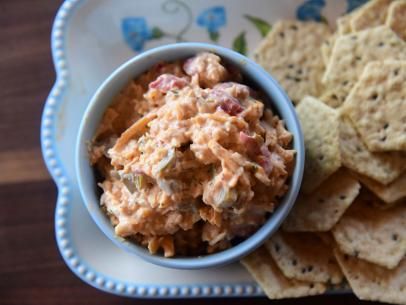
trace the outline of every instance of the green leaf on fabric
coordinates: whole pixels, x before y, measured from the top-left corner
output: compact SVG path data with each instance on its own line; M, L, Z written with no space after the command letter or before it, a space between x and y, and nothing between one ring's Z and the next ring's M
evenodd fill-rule
M219 32L209 32L209 36L210 38L213 42L217 42L219 38L220 35Z
M238 36L237 35L233 41L232 46L233 50L234 50L244 55L246 55L247 51L247 44L245 36L245 32L241 32Z
M260 33L262 37L265 37L271 29L271 25L266 21L257 17L255 17L248 15L244 15L245 18L249 21L257 28Z
M158 27L157 28L156 26L152 28L151 33L151 39L159 39L163 37L164 36L164 32Z
M323 23L326 23L324 24L329 25L327 18L324 16L322 15L320 16L321 20L319 20Z

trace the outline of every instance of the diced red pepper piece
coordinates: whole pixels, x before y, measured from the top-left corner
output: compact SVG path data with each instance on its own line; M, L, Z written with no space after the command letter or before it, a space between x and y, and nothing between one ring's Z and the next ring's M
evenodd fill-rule
M266 144L262 144L254 137L250 136L244 132L240 131L239 138L241 142L245 147L249 157L257 161L257 162L264 170L267 175L269 175L273 169L273 164L277 165L280 163L280 159L279 155L270 152Z
M253 137L246 134L245 132L241 131L240 130L239 138L241 142L245 147L249 156L252 158L254 158L259 155L261 154L260 144L257 139L256 139Z
M238 104L231 102L227 102L223 103L218 107L222 110L232 116L235 116L243 111L243 108Z
M272 164L272 156L267 146L265 144L261 146L260 151L261 153L259 157L258 158L258 163L263 167L266 174L269 175L271 172L273 167Z
M154 81L149 84L149 88L157 89L164 93L168 92L170 90L175 89L173 88L181 89L187 85L188 84L187 80L184 79L171 74L162 74Z
M218 108L219 108L225 112L230 115L235 116L243 111L244 109L240 104L238 100L239 99L237 99L226 92L222 90L213 90L209 93L208 97L212 99L219 104Z
M234 87L234 96L238 98L245 98L251 95L251 91L252 91L248 86L234 82L225 82L223 83L222 83L215 85L213 89L223 90L226 89Z

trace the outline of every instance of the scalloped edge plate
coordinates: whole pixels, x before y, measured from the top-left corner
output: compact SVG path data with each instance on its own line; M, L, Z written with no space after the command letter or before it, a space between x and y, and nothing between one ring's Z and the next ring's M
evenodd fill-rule
M75 249L73 240L70 235L68 222L73 199L74 185L69 179L57 147L59 122L57 121L62 119L58 115L63 103L65 96L69 89L69 70L65 47L65 36L69 25L69 21L76 9L80 9L80 4L87 0L65 0L58 11L52 28L51 43L53 61L56 71L56 81L45 103L41 125L41 145L43 157L50 173L58 188L58 194L55 215L55 232L58 248L65 262L75 275L91 286L106 292L128 297L151 298L215 297L247 297L264 296L262 290L255 282L222 284L177 284L159 285L149 284L141 285L113 278L94 269L84 259L80 257ZM348 293L343 289L328 292L331 293Z

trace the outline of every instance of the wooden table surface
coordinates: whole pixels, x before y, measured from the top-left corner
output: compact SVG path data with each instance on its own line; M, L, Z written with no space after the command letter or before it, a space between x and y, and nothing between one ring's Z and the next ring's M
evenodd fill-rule
M51 59L49 40L52 22L61 1L51 0L0 0L0 134L2 138L0 147L0 304L39 304L43 305L86 304L164 304L222 304L229 301L235 304L361 304L353 295L321 296L296 300L270 301L264 298L239 299L185 300L168 301L158 300L136 300L114 296L97 290L78 279L65 265L58 251L55 243L53 218L56 194L56 188L46 170L41 157L39 137L40 119L44 101L54 81L55 75Z

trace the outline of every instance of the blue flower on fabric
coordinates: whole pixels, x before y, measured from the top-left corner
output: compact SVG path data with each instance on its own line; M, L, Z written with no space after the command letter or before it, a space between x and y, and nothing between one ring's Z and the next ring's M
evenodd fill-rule
M143 51L144 43L151 38L151 31L148 27L147 23L145 19L141 17L132 17L128 18L124 18L121 24L121 28L124 38L126 42L134 51L138 52Z
M218 30L222 27L226 25L226 12L224 7L220 6L217 6L206 9L197 17L197 25L201 27L206 28L212 41L217 41L219 37Z
M369 1L370 0L347 0L347 13L348 13L352 11L362 5Z
M308 0L298 7L296 12L297 18L298 19L302 21L306 21L310 20L317 21L324 21L325 19L321 14L321 10L325 5L325 1L323 0Z

